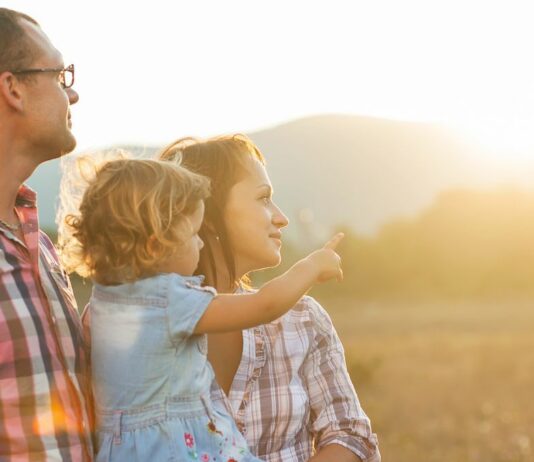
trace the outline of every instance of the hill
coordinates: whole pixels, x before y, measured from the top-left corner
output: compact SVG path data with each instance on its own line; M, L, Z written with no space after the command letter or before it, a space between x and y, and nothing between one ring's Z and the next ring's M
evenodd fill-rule
M324 115L301 119L249 134L265 155L275 191L275 199L292 221L288 234L302 241L320 236L330 227L340 224L347 225L364 234L372 234L383 224L398 216L412 216L430 204L440 191L461 187L476 188L514 181L514 175L499 169L497 165L484 161L484 154L481 148L465 141L451 130L435 125L342 115ZM41 166L30 179L29 184L38 191L41 222L44 227L54 227L54 207L59 189L59 161L54 161ZM157 147L129 146L148 155L156 151Z

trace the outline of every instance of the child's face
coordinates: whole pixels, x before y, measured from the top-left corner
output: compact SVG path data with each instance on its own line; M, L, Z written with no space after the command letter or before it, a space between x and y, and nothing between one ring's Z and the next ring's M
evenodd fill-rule
M184 276L189 276L193 274L198 265L200 251L204 245L198 233L202 223L204 215L204 202L199 200L199 204L195 211L188 217L191 225L191 233L188 238L184 241L183 246L174 254L166 258L159 268L161 272L168 272L177 273Z

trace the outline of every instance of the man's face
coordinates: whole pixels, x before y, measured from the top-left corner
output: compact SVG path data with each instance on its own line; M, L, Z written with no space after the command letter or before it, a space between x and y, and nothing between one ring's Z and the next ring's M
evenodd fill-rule
M63 89L59 81L59 75L55 73L36 73L23 82L25 98L23 112L23 120L25 141L29 143L30 153L38 157L39 163L61 156L74 150L76 141L71 131L71 119L70 106L78 101L78 95L72 88ZM34 44L36 51L36 57L30 68L61 68L65 66L62 56L39 27L26 21L21 21L30 41Z

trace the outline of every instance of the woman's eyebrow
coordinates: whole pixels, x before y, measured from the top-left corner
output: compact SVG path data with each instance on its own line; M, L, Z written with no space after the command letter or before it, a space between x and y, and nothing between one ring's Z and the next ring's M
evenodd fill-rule
M258 186L257 189L266 188L270 191L272 191L272 186L268 184L262 184Z

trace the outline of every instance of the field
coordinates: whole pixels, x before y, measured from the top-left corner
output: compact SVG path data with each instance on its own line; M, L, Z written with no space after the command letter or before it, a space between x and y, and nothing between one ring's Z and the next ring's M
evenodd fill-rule
M384 462L519 462L534 461L534 301L472 302L442 302L409 304L378 302L355 302L348 298L334 299L322 296L320 300L329 312L345 347L348 366L362 404L372 421L374 431L378 434ZM88 296L88 287L75 282L75 289L81 307Z
M534 461L534 401L531 396L534 388L534 304L526 302L466 302L419 304L415 306L322 299L332 317L345 347L350 373L365 410L371 418L374 430L378 435L384 461L401 462L418 461L477 462Z

